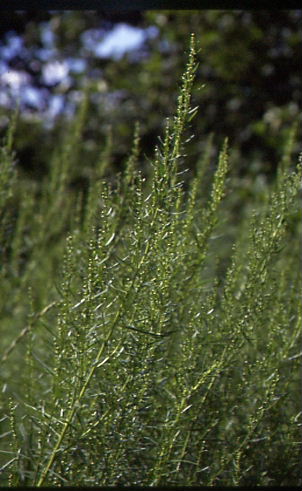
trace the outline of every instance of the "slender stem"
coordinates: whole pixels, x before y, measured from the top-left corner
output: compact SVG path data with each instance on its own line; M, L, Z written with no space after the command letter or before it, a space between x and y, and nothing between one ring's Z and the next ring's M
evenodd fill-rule
M123 309L119 309L116 315L111 328L106 338L103 342L100 348L94 363L89 372L80 392L78 397L69 412L66 420L52 452L50 456L46 466L43 470L40 478L37 484L37 488L43 485L48 474L54 462L56 455L59 450L66 433L73 420L75 414L80 402L84 395L88 387L103 353L107 342L109 340L120 317Z

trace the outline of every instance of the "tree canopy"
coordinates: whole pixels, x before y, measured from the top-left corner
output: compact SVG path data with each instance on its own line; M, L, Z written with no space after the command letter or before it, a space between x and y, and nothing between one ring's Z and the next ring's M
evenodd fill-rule
M24 75L25 84L36 89L41 96L37 103L32 96L21 105L21 129L17 136L17 148L24 168L43 169L47 156L45 149L51 148L58 129L66 124L66 118L71 116L85 93L88 100L84 135L86 159L95 159L110 127L114 144L113 164L117 169L126 157L136 121L140 122L142 154L148 158L162 130L162 121L174 113L180 76L187 52L189 34L195 32L199 50L199 64L196 74L197 81L193 94L193 104L199 107L198 114L191 122L191 133L198 136L198 143L192 149L187 161L193 169L204 134L204 142L211 132L219 142L227 135L243 171L268 174L273 174L284 142L293 123L300 119L301 87L299 68L302 11L292 10L253 11L231 10L201 10L197 11L152 11L111 13L99 11L8 11L0 22L0 50L2 61L0 96L7 103L0 108L0 130L4 131L7 124L7 113L16 97L2 75L8 70ZM93 49L113 28L122 23L141 29L145 33L152 28L152 35L146 35L140 47L117 59L101 56ZM66 67L61 80L45 78L45 67L51 63ZM49 128L45 123L47 110L51 116L54 104L61 107L54 119L54 128ZM38 134L42 145L36 143Z

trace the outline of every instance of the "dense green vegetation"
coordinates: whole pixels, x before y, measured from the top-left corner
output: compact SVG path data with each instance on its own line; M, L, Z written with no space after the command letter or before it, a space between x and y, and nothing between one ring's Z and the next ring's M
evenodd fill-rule
M235 165L231 166L227 138L217 151L214 135L209 136L190 173L184 171L192 142L190 124L202 116L191 105L191 93L197 67L193 35L187 65L182 78L174 116L162 122L163 134L147 166L141 167L140 126L136 123L131 151L120 174L107 173L115 143L109 131L92 166L80 160L88 108L88 97L84 98L76 118L63 133L48 158L48 172L37 182L15 168L14 135L18 128L18 113L11 122L1 149L0 212L1 264L0 307L1 329L0 454L1 486L136 485L301 485L299 466L301 413L299 401L299 383L301 320L299 250L301 234L301 210L299 202L302 169L294 157L296 126L292 127L284 146L275 178L268 183L263 176L242 176ZM86 190L73 185L74 176L84 173L88 183Z

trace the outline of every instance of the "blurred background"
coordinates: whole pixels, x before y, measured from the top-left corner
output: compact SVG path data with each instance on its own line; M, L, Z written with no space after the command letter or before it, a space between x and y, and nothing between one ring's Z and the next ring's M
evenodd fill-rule
M199 106L198 115L192 120L189 135L194 135L187 152L185 167L193 169L210 133L214 133L214 144L219 146L227 135L230 140L232 155L241 175L262 175L269 180L274 174L290 129L295 121L301 122L301 70L302 10L243 11L231 10L108 12L96 11L29 11L3 11L0 21L0 137L4 136L11 113L18 104L20 109L19 120L16 136L16 160L20 170L32 179L38 180L46 173L50 154L63 131L68 131L68 125L86 93L89 103L82 138L83 143L80 156L84 169L96 161L110 130L113 138L112 173L120 170L131 148L135 121L139 121L141 129L142 168L150 158L162 132L165 118L174 115L181 75L186 64L190 32L196 33L199 63L193 95L192 106ZM301 152L301 145L296 144L295 153Z

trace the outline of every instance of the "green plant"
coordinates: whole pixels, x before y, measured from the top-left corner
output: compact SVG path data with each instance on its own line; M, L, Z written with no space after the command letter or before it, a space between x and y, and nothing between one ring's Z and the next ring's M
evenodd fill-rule
M1 194L9 212L1 215L1 237L6 237L1 275L1 321L2 325L1 392L0 483L5 486L124 485L294 485L299 483L299 428L301 415L297 400L300 355L301 306L298 301L302 275L298 268L301 215L298 199L301 177L301 162L296 169L291 167L291 149L294 135L290 136L276 181L259 191L257 181L251 186L249 199L238 197L238 176L230 169L227 139L218 155L218 165L213 168L211 138L193 177L184 175L185 149L189 144L186 132L196 111L190 108L190 97L196 65L193 35L188 62L183 78L175 117L167 121L162 142L156 149L147 178L139 167L140 146L139 125L135 128L133 145L124 172L114 180L104 179L104 170L110 158L110 138L97 166L91 172L87 196L71 190L72 169L81 145L81 134L84 122L85 101L68 139L56 150L42 188L33 188L13 171L11 135L7 138L2 154L5 158ZM242 209L238 219L233 212L239 204ZM8 216L13 226L7 231ZM212 180L210 191L206 184Z

